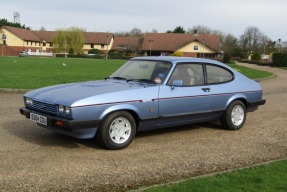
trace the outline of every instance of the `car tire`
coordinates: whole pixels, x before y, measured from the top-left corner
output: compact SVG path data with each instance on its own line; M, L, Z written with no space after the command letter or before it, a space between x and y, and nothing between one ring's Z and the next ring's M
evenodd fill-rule
M246 107L243 102L239 100L234 100L227 108L227 109L221 118L221 123L224 128L231 130L238 130L243 127L244 124L246 119Z
M136 123L132 115L129 113L125 111L118 111L110 114L104 119L100 126L97 134L97 138L102 146L108 149L116 150L125 148L126 147L131 143L135 135L136 131Z

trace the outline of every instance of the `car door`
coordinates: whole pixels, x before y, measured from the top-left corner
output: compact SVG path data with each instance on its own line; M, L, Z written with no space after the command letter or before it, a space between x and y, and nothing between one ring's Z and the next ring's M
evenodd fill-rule
M209 114L211 114L212 110L212 101L213 103L212 91L209 86L205 85L204 71L203 64L193 63L181 63L176 65L166 85L161 85L159 92L159 115L158 126L174 125L193 122L202 120L207 119Z

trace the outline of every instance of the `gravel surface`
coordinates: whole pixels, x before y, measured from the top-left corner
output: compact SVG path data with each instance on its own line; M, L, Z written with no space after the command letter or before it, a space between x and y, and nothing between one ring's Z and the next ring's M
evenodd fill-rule
M222 130L217 122L165 129L137 134L132 144L127 149L116 151L103 150L94 140L78 140L46 130L25 119L18 111L19 107L23 106L22 99L22 93L10 93L0 92L0 191L98 191L123 190L159 183L177 180L199 175L232 169L281 158L287 157L287 121L286 117L287 109L287 71L268 67L249 65L278 74L276 78L261 81L264 91L264 97L268 102L256 111L248 114L245 126L240 131L232 131Z

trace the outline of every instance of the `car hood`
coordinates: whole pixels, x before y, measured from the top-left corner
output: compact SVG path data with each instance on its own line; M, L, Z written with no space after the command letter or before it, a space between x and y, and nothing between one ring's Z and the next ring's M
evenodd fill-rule
M92 81L79 83L65 84L53 86L46 87L34 90L25 94L26 97L30 97L36 100L51 103L67 105L70 105L75 102L89 97L115 92L124 91L128 90L144 88L145 86L144 84L135 82L118 81L110 80L104 81Z

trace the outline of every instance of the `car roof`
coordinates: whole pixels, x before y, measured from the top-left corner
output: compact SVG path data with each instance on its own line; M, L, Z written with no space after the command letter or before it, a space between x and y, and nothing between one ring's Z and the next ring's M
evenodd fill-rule
M212 63L221 65L223 64L219 62L214 60L199 58L188 57L184 57L166 56L147 56L143 57L136 57L131 59L134 60L141 60L158 61L166 61L174 63L183 62L188 62L205 63Z

